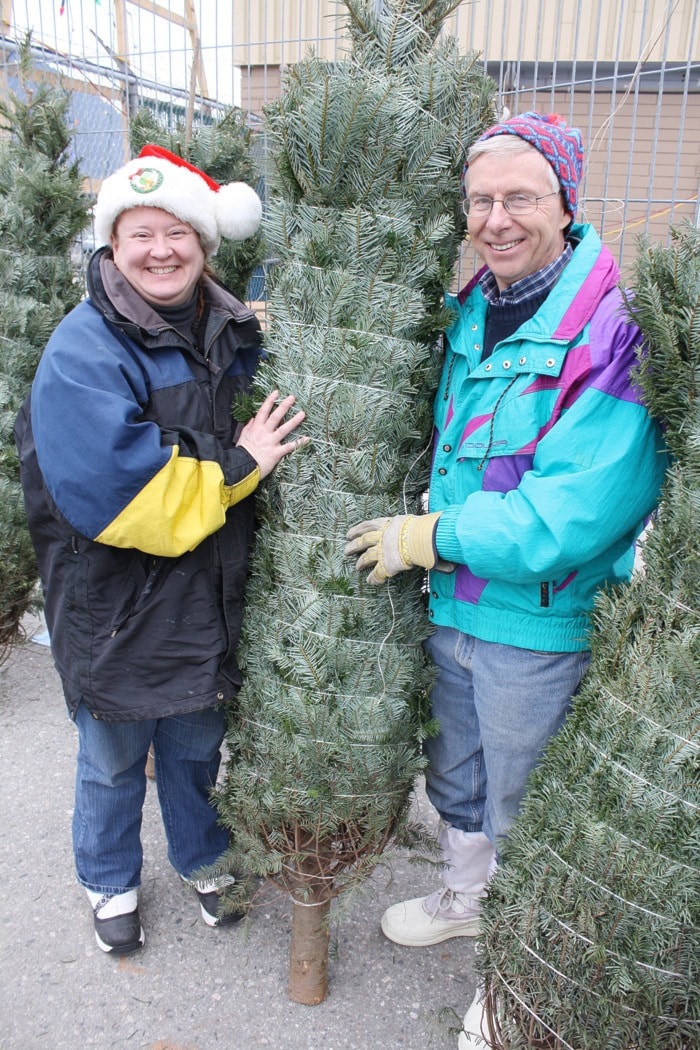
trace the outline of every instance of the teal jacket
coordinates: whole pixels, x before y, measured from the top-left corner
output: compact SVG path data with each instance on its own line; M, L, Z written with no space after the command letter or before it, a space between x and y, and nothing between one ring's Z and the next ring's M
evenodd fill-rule
M446 359L434 406L435 442L430 487L430 511L442 511L435 538L440 558L458 565L452 573L430 572L430 616L432 621L486 640L542 651L577 651L589 648L590 612L600 587L629 580L634 562L634 542L658 501L668 461L661 432L641 402L632 375L642 334L625 316L616 263L591 226L573 226L573 257L539 311L481 362L487 306L476 277L459 297L448 297L458 316L446 334Z

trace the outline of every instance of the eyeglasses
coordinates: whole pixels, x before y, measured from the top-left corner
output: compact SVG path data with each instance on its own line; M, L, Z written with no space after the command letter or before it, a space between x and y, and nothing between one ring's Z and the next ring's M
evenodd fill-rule
M488 196L476 196L464 199L462 205L465 215L487 216L495 203L502 203L506 211L512 215L522 215L532 213L537 210L539 201L550 197L560 195L558 190L547 194L539 196L519 193L507 195L504 199L495 199Z

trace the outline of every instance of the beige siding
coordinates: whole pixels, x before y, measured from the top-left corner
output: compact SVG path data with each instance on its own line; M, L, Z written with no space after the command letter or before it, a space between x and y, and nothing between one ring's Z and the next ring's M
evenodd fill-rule
M242 66L263 64L286 65L300 61L311 49L326 59L331 60L338 56L338 43L343 37L344 8L333 0L253 0L249 4L236 1L233 5L234 62Z
M675 7L666 0L577 0L478 0L462 3L451 19L451 30L457 34L463 50L478 48L486 61L520 63L596 62L599 76L594 85L580 83L575 90L531 88L503 95L501 101L514 113L532 109L558 112L582 129L587 152L580 217L594 223L624 269L636 253L637 235L645 230L653 240L666 241L669 226L685 218L697 220L700 176L700 93L691 90L684 98L681 80L665 80L663 97L658 95L658 84L644 78L627 93L628 80L617 90L614 81L600 77L601 63L627 62L629 70L637 61L674 63L681 66L700 53L700 18L695 15L696 0L679 0ZM282 67L302 57L310 43L326 58L339 58L337 5L331 0L269 0L259 4L236 4L236 27L245 43L248 66L243 68L242 105L260 113L263 101L278 95Z
M556 58L560 61L618 61L623 62L681 60L700 53L700 19L693 22L696 0L680 0L669 15L669 0L646 0L642 3L616 0L466 0L448 22L449 31L456 35L464 49L473 48L482 52L487 60L536 61ZM297 61L311 45L327 60L338 56L338 38L343 36L344 8L334 0L260 0L248 3L234 2L235 63L242 65L283 64Z
M669 227L685 218L695 221L698 211L698 190L700 182L700 94L690 95L686 102L681 94L665 94L660 106L656 95L641 95L638 99L605 93L592 96L585 92L554 94L542 92L528 96L527 107L560 112L583 131L586 156L579 220L593 222L624 269L630 265L635 255L638 235L645 229L652 240L665 241ZM271 98L279 89L279 79L274 70L250 69L250 98ZM586 130L589 126L597 130L590 136ZM467 256L465 266L472 265Z
M281 67L273 66L253 66L244 68L241 85L241 104L243 108L254 113L261 114L265 103L271 99L278 97L280 93L281 75Z
M553 97L548 92L543 99L534 98L534 106L561 112L583 131L586 161L578 220L591 222L599 231L625 272L635 258L639 234L645 231L652 241L666 242L669 227L684 219L697 220L700 177L700 94L690 96L683 114L683 96L672 93L664 96L657 118L657 96L640 96L635 114L632 99L615 98L618 108L611 123L606 124L611 113L611 96L577 93L572 100L568 93ZM596 138L589 139L585 132L589 120L594 128L602 129ZM475 264L467 251L463 265L469 273Z

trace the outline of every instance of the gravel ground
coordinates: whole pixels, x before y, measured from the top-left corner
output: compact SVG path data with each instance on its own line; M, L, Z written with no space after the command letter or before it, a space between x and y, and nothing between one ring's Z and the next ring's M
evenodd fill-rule
M361 893L333 917L329 973L330 993L325 1003L311 1007L290 1003L286 991L291 909L287 897L266 885L250 920L240 927L210 930L200 921L196 900L169 866L153 783L149 783L143 825L145 857L140 908L147 939L144 950L117 960L96 948L86 896L74 879L70 841L73 780L77 736L67 714L49 648L29 639L0 668L0 818L4 845L0 857L1 938L0 945L0 1047L4 1050L73 1050L121 1047L137 1050L252 1050L265 1047L312 1050L456 1050L456 1035L449 1027L459 1023L475 989L473 940L460 938L424 949L401 948L382 937L378 919L389 903L430 892L436 884L434 871L399 854L389 868L378 870ZM434 817L420 784L415 799L416 815L434 829Z

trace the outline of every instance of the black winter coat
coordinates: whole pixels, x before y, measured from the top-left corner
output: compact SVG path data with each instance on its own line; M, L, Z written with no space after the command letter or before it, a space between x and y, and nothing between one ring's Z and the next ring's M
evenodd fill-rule
M40 571L53 654L71 714L83 701L95 716L108 721L143 720L202 710L233 698L241 682L236 656L249 554L254 530L253 492L260 478L257 464L245 449L234 447L238 429L232 415L233 398L248 390L261 353L261 333L255 315L214 280L202 278L207 311L198 348L173 329L123 281L104 248L93 257L89 270L89 297L60 323L45 350L31 391L15 426L26 506Z

